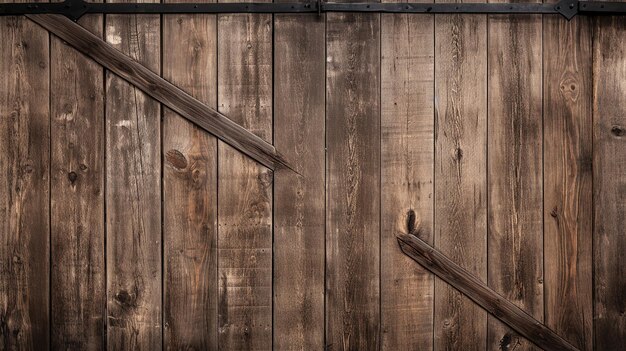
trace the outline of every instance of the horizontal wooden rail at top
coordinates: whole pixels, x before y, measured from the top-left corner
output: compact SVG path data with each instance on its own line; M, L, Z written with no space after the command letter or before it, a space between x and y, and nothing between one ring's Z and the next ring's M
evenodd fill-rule
M116 49L81 26L62 15L46 14L28 14L27 17L101 65L130 83L190 121L265 166L273 170L282 167L294 170L284 157L279 154L273 146L244 128L216 110L209 107L131 58Z
M579 350L542 323L538 321L489 287L483 282L455 263L446 256L415 235L402 233L397 233L397 239L402 251L429 271L468 297L492 315L512 328L531 342L543 349L549 351L565 350L577 351Z
M0 16L35 14L60 14L75 20L86 14L150 14L233 13L285 13L318 14L334 12L370 13L453 14L558 14L569 20L578 15L594 16L599 15L626 15L626 2L617 2L578 0L561 0L555 3L525 3L513 2L491 3L428 2L416 3L407 2L399 3L357 2L333 2L318 0L314 2L281 2L277 3L251 2L231 2L227 3L217 2L210 3L196 2L160 3L127 2L121 3L95 3L83 0L65 0L61 2L44 3L38 2L26 3L0 3Z

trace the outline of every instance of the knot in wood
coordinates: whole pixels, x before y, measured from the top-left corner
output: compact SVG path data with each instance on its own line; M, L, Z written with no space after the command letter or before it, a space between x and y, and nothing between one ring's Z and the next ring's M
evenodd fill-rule
M68 178L71 184L74 184L78 177L77 173L73 171L72 171L68 173Z
M611 128L611 133L614 135L618 137L621 137L625 135L626 133L626 129L620 126L619 126L616 125Z

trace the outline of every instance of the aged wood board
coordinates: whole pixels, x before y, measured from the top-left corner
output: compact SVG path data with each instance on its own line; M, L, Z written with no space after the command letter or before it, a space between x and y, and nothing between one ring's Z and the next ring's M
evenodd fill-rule
M298 14L90 15L75 23L43 16L1 17L0 52L0 350L82 349L393 350L413 349L484 350L537 349L546 334L517 333L497 310L483 309L451 282L438 278L404 254L396 240L397 233L412 234L444 256L449 267L459 267L494 293L486 303L520 312L524 323L537 322L579 350L617 350L626 343L626 329L623 263L626 174L624 170L626 28L621 17L563 19L553 16L382 14L333 13L324 15ZM64 41L34 22L53 30L65 30ZM91 45L80 45L84 33L90 32ZM102 49L102 39L122 55Z

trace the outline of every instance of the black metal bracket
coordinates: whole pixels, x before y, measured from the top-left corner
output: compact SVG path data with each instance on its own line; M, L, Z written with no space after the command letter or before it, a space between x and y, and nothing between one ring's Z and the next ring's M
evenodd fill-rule
M0 4L0 16L34 14L58 14L63 15L73 20L77 20L85 14L179 14L206 13L210 14L225 13L309 13L348 12L391 13L471 14L559 14L569 20L577 15L626 15L626 2L608 2L577 0L562 0L555 4L533 3L347 3L325 2L318 0L313 2L271 3L94 3L81 0L66 0L58 3L8 3Z

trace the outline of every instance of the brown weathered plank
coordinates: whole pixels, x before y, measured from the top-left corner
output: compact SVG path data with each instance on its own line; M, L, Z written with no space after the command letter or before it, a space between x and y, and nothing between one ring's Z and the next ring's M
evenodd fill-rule
M513 15L507 16L489 15L488 38L489 81L488 134L488 281L489 286L530 313L538 320L543 320L543 287L542 144L542 72L541 15ZM534 348L495 318L489 316L487 349L530 349Z
M380 110L380 14L328 13L327 18L327 80L326 103L327 118L326 209L326 275L326 346L335 350L371 350L380 348L380 298L379 294L380 268Z
M251 133L227 117L193 98L140 63L115 49L70 20L60 15L26 15L31 19L113 72L140 89L145 93L167 106L200 127L216 136L223 141L269 168L274 169L281 167L292 168L289 164L275 149L272 145Z
M279 171L275 173L274 256L274 306L275 310L273 322L274 334L274 348L278 350L322 350L324 346L324 293L325 231L324 194L325 174L324 170L325 154L325 20L309 15L275 15L274 26L274 114L275 146L284 152L301 176L289 171Z
M398 255L397 241L394 235L396 231L407 230L407 213L412 213L422 228L419 237L431 243L433 239L433 224L434 122L434 16L420 16L401 14L383 14L381 20L381 173L381 306L382 348L386 350L427 350L433 348L433 316L434 278L430 273L418 267L406 255Z
M169 349L216 350L217 346L217 144L217 139L170 110L165 108L163 123L163 168L164 274L164 348ZM208 106L216 108L217 88L217 32L215 15L164 15L163 20L163 77Z
M254 162L223 142L219 142L218 218L219 296L218 308L219 349L251 350L272 349L272 200L273 172ZM267 142L272 141L272 14L226 14L218 16L218 109Z
M435 108L435 224L434 245L441 251L480 279L486 279L487 268L486 255L486 148L487 70L486 15L435 15ZM435 283L434 349L485 350L487 314L465 297L438 279Z
M161 308L161 249L161 144L159 123L161 112L160 105L139 90L107 70L106 79L106 220L107 239L106 246L107 276L107 348L114 349L158 350L162 347ZM160 15L106 15L105 36L108 43L154 71L159 71L160 59Z
M49 111L49 37L47 32L22 17L1 17L0 22L0 111L0 350L45 350L49 348L49 158L49 138L50 118Z
M594 207L594 292L595 350L618 350L626 346L626 268L626 241L623 233L626 225L626 129L626 44L626 23L622 17L597 18L594 30L594 53L593 72L594 88L593 123Z
M489 287L482 281L416 236L411 234L398 233L397 238L402 251L421 265L472 300L491 314L491 316L505 323L546 351L557 350L579 350L541 323ZM412 218L408 220L414 224L408 226L415 229L414 233L418 233L419 229ZM505 345L500 349L508 349Z
M64 350L68 349L97 350L104 348L105 304L106 298L105 289L104 224L104 100L103 71L101 66L65 44L58 37L51 36L50 60L51 64L51 97L51 259L53 264L51 272L51 345L53 349ZM80 20L79 24L102 38L103 26L102 15L87 15Z
M593 216L592 171L592 85L591 72L592 57L591 26L588 18L579 17L567 22L558 17L544 16L543 21L543 54L544 158L544 247L545 323L577 347L586 350L592 350L592 300L592 220Z

